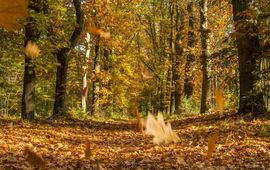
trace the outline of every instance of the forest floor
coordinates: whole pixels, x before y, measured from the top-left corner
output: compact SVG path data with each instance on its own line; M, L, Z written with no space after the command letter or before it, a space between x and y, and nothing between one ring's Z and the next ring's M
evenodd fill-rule
M171 121L172 127L178 135L180 139L178 143L166 145L156 145L152 143L151 137L147 136L135 131L134 122L128 121L105 122L81 121L42 121L34 123L27 123L17 120L6 118L0 118L0 169L8 170L11 169L33 169L27 162L24 153L25 146L31 145L35 152L43 157L46 162L44 169L120 169L228 169L270 169L270 120L266 118L254 118L238 116L234 114L221 116L217 114L207 114L187 117ZM218 132L217 148L212 157L210 162L207 161L206 156L209 134L213 132ZM87 139L89 139L92 152L92 156L88 158L84 158L85 144Z

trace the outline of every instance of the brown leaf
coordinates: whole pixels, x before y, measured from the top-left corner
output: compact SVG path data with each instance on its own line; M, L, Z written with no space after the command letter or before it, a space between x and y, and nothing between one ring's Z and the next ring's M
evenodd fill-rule
M92 152L90 148L90 142L88 139L86 142L85 154L85 158L87 158L91 157L92 153Z
M29 146L26 146L24 151L25 157L26 155L26 160L27 160L29 164L35 167L44 167L46 163L45 162L43 158L32 150L31 150Z
M218 109L222 114L224 110L224 108L225 102L223 90L219 89L218 88L215 92L215 97L217 104Z
M34 42L30 41L28 41L25 48L25 52L26 56L32 59L33 59L39 56L40 51L38 47Z
M21 26L18 21L18 19L23 19L21 18L27 17L27 12L28 0L4 0L0 1L0 26L9 30L17 30L21 28Z
M215 151L216 147L216 142L218 138L218 135L215 133L214 133L210 135L208 142L208 143L207 158L210 163L210 160L214 151Z

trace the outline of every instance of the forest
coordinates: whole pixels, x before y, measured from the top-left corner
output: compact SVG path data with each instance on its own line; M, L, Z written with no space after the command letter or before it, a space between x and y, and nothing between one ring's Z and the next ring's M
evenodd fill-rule
M270 0L83 0L6 0L0 3L0 169L77 169L134 169L138 170L145 169L270 169Z

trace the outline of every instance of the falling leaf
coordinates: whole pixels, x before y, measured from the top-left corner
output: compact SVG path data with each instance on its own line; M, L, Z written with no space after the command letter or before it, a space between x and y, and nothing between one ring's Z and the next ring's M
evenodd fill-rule
M152 79L153 77L153 75L151 75L147 72L143 72L141 73L143 78L146 79Z
M210 163L210 160L214 151L215 151L216 147L216 142L218 138L218 135L215 133L214 133L210 135L208 142L208 143L207 158Z
M89 32L91 34L96 35L94 36L99 36L100 34L100 33L99 29L94 26L95 25L90 25Z
M18 19L23 19L21 18L27 17L27 12L28 0L4 0L0 1L0 26L9 30L17 30L21 28L21 26L18 21Z
M217 104L218 109L222 114L224 110L224 108L225 102L223 90L219 89L218 88L215 92L215 97Z
M34 42L30 41L28 41L25 48L25 52L26 56L32 59L33 59L39 56L40 51L38 47Z
M108 32L100 30L100 37L107 39L111 38L110 37L110 32Z
M146 134L154 136L153 137L153 143L158 144L164 143L166 144L174 142L175 143L179 141L179 137L173 131L170 123L165 124L163 116L161 113L158 113L158 119L156 120L153 115L149 113L147 118L146 127Z
M103 165L102 167L102 163L101 165L98 161L97 163L96 167L97 165L97 170L104 170Z
M90 142L88 139L86 142L85 154L85 158L87 158L91 157L92 153L92 152L90 148Z
M143 132L143 120L141 118L140 114L138 110L138 106L137 105L133 105L135 106L132 106L132 113L133 115L136 119L136 130L139 132Z
M89 32L89 33L93 35L103 37L101 38L109 39L110 37L110 32L107 32L97 28L96 26L92 25L90 25Z
M184 159L182 157L178 157L176 163L179 165L186 165L186 163Z
M24 151L25 157L26 155L26 160L27 160L29 164L35 167L43 167L45 166L45 162L43 158L32 150L31 150L29 146L26 146Z

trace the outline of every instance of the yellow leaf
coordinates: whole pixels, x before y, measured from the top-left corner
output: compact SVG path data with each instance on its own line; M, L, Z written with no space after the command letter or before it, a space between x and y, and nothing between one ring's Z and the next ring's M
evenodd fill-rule
M215 133L214 133L210 135L208 142L208 143L207 158L210 163L210 160L214 151L215 151L216 147L216 142L218 138L218 135Z
M25 149L24 153L26 157L26 159L30 165L37 167L44 167L46 163L45 162L43 158L32 150L31 151L30 147L26 146Z
M34 42L30 41L28 41L25 48L25 52L26 56L32 59L33 59L39 56L40 51L38 47Z
M92 153L92 152L90 148L90 142L88 139L86 142L85 154L85 158L87 158L91 157Z
M21 26L18 22L18 19L23 19L21 18L27 17L27 12L28 0L1 0L0 3L0 26L9 30L17 30L21 28Z

